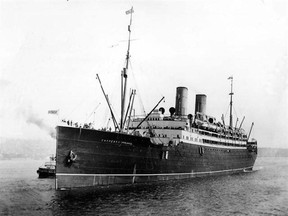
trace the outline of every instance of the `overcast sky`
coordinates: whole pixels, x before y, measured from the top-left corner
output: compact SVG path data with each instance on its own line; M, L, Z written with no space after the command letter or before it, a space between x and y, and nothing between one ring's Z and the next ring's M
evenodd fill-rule
M143 1L118 1L42 0L0 1L0 137L21 138L49 138L45 129L56 123L57 116L47 115L48 110L60 109L60 117L82 122L96 120L96 126L106 125L109 113L98 82L95 78L98 73L115 111L119 117L120 73L124 65L127 46L129 16L124 13L133 6L134 10L132 27L131 60L131 69L128 73L129 81L129 88L137 88L135 103L136 112L148 111L165 95L165 103L160 104L167 110L175 104L176 86L186 86L189 91L188 113L194 113L195 94L202 93L207 95L207 114L215 116L219 121L222 114L226 115L226 122L228 122L228 112L230 83L227 77L234 75L234 120L245 116L244 129L249 130L251 123L255 123L252 136L257 139L260 146L288 147L287 112L288 107L287 50L287 0L231 0ZM96 107L96 115L92 113Z

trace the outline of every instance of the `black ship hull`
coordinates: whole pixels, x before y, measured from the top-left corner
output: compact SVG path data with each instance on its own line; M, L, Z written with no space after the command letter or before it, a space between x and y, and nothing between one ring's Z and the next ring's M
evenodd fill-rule
M56 189L68 189L80 187L117 185L120 184L129 184L178 179L190 178L200 176L225 174L238 173L253 168L257 155L257 151L252 151L245 147L218 146L214 145L206 145L181 141L176 145L171 145L167 146L153 144L148 137L133 136L121 133L69 127L57 126L56 185Z

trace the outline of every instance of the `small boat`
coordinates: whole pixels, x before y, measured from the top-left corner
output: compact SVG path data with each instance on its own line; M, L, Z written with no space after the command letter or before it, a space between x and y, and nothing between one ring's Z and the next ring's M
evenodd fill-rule
M42 178L55 177L56 158L53 154L51 157L50 155L50 160L49 162L45 162L45 164L38 168L37 172L39 176L39 178Z

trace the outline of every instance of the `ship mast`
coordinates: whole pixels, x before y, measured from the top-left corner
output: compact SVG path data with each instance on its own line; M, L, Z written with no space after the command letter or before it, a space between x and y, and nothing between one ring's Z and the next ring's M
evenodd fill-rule
M233 76L229 76L231 77L227 78L231 80L231 92L229 93L230 97L230 114L229 125L232 130L233 127L233 119L232 110L232 106L233 102L232 97L234 93L233 92Z
M125 103L126 98L127 82L127 74L129 62L130 54L130 43L131 31L132 17L132 13L134 12L133 7L130 10L126 11L126 15L130 14L130 23L128 26L129 37L128 40L128 47L126 57L126 61L125 66L121 72L121 113L120 128L120 132L123 131L124 126L125 122L124 123Z

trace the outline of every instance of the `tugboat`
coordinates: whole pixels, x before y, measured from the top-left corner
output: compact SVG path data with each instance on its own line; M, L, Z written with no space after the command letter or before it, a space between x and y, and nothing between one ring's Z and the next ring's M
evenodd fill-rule
M38 168L37 172L39 176L39 178L42 178L55 177L56 158L53 154L51 157L50 155L50 161L48 162L44 162L46 163L42 166Z

